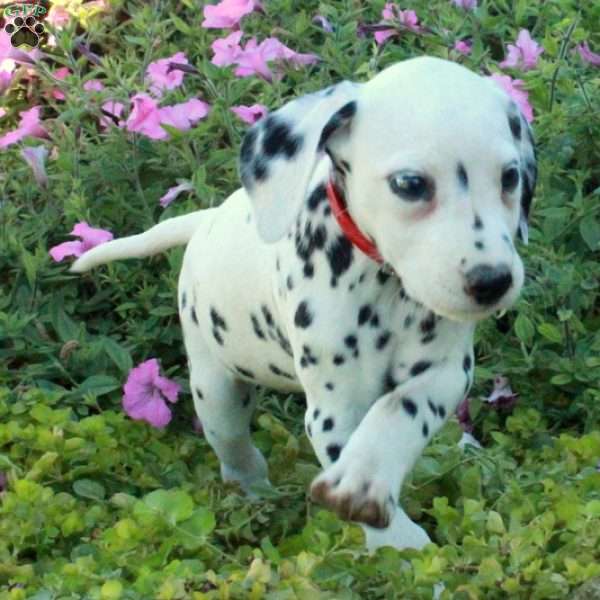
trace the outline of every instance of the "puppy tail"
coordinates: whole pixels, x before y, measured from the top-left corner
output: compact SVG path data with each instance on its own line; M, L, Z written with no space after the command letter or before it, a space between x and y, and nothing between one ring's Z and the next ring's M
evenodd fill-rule
M88 251L75 261L69 271L76 273L83 273L99 265L120 259L139 258L154 255L175 246L184 245L188 243L207 211L203 210L166 220L139 234L110 241L100 245Z

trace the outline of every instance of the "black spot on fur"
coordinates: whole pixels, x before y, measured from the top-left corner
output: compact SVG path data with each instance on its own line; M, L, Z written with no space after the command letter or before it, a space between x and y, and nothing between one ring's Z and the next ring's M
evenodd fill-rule
M512 134L516 140L521 140L521 121L519 115L509 115L508 120L509 126Z
M210 315L214 328L220 328L227 332L227 327L226 323L224 319L217 311L214 307L210 307Z
M279 272L280 270L280 260L279 255L276 259L276 271Z
M484 248L484 243L481 241L476 241L475 244L475 248L479 250L483 250Z
M308 424L307 427L307 432L309 437L312 437L312 431L311 424Z
M303 354L300 361L301 367L306 368L310 365L314 365L318 364L318 359L313 355L311 350L309 346L303 344Z
M334 427L334 421L332 417L327 417L329 418L324 419L322 428L323 432L326 432L331 431Z
M428 398L427 402L429 408L435 417L438 413L436 408L434 404L431 399L432 398Z
M314 276L314 267L312 263L306 263L303 269L303 273L305 278L310 279Z
M345 361L345 357L343 355L337 354L336 354L333 359L333 364L337 366L343 365Z
M266 337L264 332L260 326L257 316L253 314L252 313L251 318L252 325L255 335L260 339L266 340Z
M224 345L224 341L222 336L217 328L216 327L212 329L212 333L214 338L217 342L220 345Z
M376 276L377 281L380 285L384 285L387 282L391 275L387 272L383 271L385 270L379 269Z
M195 390L196 395L198 399L203 399L204 397L200 389L196 387Z
M186 293L184 292L182 293L181 302L181 308L182 310L185 309L187 301Z
M305 328L309 327L313 320L313 316L309 310L307 301L302 301L298 306L295 315L294 321L296 326L301 328Z
M483 223L481 219L478 215L476 215L474 220L473 227L475 230L479 230L483 229Z
M353 260L353 247L350 241L343 235L339 235L327 250L327 257L332 273L333 280L339 278L342 274L348 270Z
M438 405L438 413L441 418L444 418L446 414L446 410L444 406L442 405Z
M255 180L260 182L265 180L268 175L268 171L266 163L262 159L258 158L254 161L252 168L252 173Z
M435 327L436 320L434 312L429 312L426 318L421 321L419 327L421 332L425 334L430 333L434 331Z
M352 170L349 162L345 160L341 160L340 163L343 168L347 173L351 173Z
M412 376L416 376L422 373L431 367L431 362L427 361L418 361L417 363L413 364L413 365L410 370L410 375Z
M417 406L415 402L411 399L407 397L403 397L401 401L404 409L410 416L414 418L416 416L417 412Z
M336 462L339 457L341 452L341 447L336 444L332 444L326 447L327 454L332 462Z
M242 404L244 408L248 407L251 401L251 397L249 393L245 395L242 401Z
M238 366L235 366L236 371L240 374L248 378L253 379L255 378L253 372Z
M322 183L315 187L308 198L308 206L311 211L315 211L319 206L327 197L325 184Z
M465 355L463 361L463 370L468 373L471 369L472 364L472 360L470 355Z
M358 341L356 336L351 334L351 335L346 336L344 340L345 345L349 348L354 348L358 345L357 344Z
M391 333L389 331L385 331L378 336L376 340L376 344L375 345L377 350L381 350L385 348L389 341L391 337Z
M240 153L241 163L248 163L252 160L254 156L255 144L257 136L257 128L253 128L249 129L244 138L242 142Z
M333 391L334 389L334 384L330 382L328 382L325 384L325 388L330 391Z
M276 375L289 379L293 380L294 378L293 376L286 372L280 369L280 368L273 364L268 364L270 371Z
M457 175L461 186L466 189L468 186L468 178L467 173L463 164L459 163L457 170Z
M286 286L289 291L292 291L294 286L293 285L293 281L291 275L288 275L286 279Z
M276 327L275 334L276 332L276 338L279 345L285 353L289 356L293 358L293 352L289 341L282 332L279 327Z
M427 423L428 422L424 422L422 428L422 433L425 438L428 437L429 433L429 427Z
M358 317L358 325L361 326L365 324L371 317L373 313L372 309L370 305L367 304L362 306L359 310Z
M423 344L427 344L433 341L435 338L436 337L434 333L428 333L421 339L421 343Z
M199 324L196 312L195 307L192 306L191 311L191 317L193 322L197 325Z
M386 394L395 389L398 385L393 376L389 368L385 373L384 377L383 388L383 394Z
M318 151L322 151L327 143L332 134L336 131L355 115L356 111L356 101L351 101L338 110L329 120L322 130L317 149Z
M262 142L262 149L265 155L271 158L282 154L288 159L293 158L302 145L303 140L301 136L293 135L290 129L289 125L274 116L269 116L262 125L265 131Z
M274 320L272 314L269 309L266 305L262 305L261 308L266 323L268 327L273 327L274 325Z
M380 323L379 318L377 314L374 314L370 321L370 326L374 328L376 328L378 327Z
M410 327L414 320L414 317L411 315L407 315L404 320L404 328L407 329Z
M313 420L317 420L320 415L320 409L316 408L313 413Z

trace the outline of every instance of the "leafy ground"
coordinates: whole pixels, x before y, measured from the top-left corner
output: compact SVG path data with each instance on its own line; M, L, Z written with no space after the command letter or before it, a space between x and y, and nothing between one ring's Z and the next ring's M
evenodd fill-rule
M398 8L415 10L425 31L403 33L379 47L370 32L357 36L357 25L379 23L383 2L264 0L264 12L244 16L241 29L261 40L274 35L293 50L318 54L320 62L297 69L285 68L281 79L237 78L230 67L212 66L210 44L231 30L202 29L202 3L195 0L113 1L101 5L61 0L68 16L44 60L18 69L0 101L7 114L0 120L3 131L16 129L20 112L38 104L49 139L29 139L2 149L0 181L0 529L0 599L151 598L168 599L431 598L433 583L445 582L444 598L567 598L580 584L600 574L600 287L600 135L600 70L574 50L583 41L600 50L600 4L567 0L482 0L473 12L446 0L408 0ZM236 152L245 126L228 108L258 102L274 108L288 98L344 78L364 80L394 61L422 54L450 57L481 73L504 73L523 80L535 115L533 125L539 147L540 179L527 248L522 248L529 280L516 308L500 318L487 320L478 331L476 384L471 396L471 417L483 449L459 450L460 426L452 421L430 446L402 492L407 511L428 529L435 543L420 552L385 549L370 557L364 552L361 530L308 503L305 490L319 468L302 429L303 399L262 393L253 438L267 456L276 493L261 502L249 503L234 486L221 484L215 456L192 426L192 409L187 392L174 408L174 419L164 431L130 419L121 410L122 385L133 365L157 356L166 374L186 387L186 365L176 313L175 288L181 251L139 262L113 264L78 278L48 257L48 248L65 241L74 224L83 220L121 235L137 232L164 218L217 204L237 187ZM100 128L101 104L112 99L129 106L129 97L146 89L144 74L148 63L182 51L196 70L164 98L171 104L197 97L211 104L211 113L186 132L170 127L170 141L153 140L116 126ZM526 71L498 65L523 28L545 49L534 69ZM513 411L495 410L487 401L495 375L506 375L519 398ZM22 146L47 147L47 186L40 186L20 154ZM192 189L163 210L158 199L181 179L190 180ZM90 79L101 80L105 89L95 95L82 87ZM455 41L472 40L470 56L451 49ZM334 27L329 33L311 19L324 15ZM66 66L71 74L61 80L51 74Z

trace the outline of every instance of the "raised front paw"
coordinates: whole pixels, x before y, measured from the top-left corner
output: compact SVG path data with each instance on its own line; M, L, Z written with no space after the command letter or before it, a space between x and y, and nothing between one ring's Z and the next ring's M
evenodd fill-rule
M381 529L388 527L396 509L396 504L388 482L383 481L375 476L373 472L365 469L346 467L341 463L330 466L327 470L314 480L311 486L311 498L316 502L326 506L339 515L342 519L360 522Z

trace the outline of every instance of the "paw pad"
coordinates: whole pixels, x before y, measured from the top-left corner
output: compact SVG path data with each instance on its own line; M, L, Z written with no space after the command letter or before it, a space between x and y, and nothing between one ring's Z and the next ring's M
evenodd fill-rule
M18 16L12 22L5 25L4 30L10 37L11 45L15 47L26 46L32 48L37 47L41 38L45 33L45 26L37 20L34 16L30 15L25 18Z

